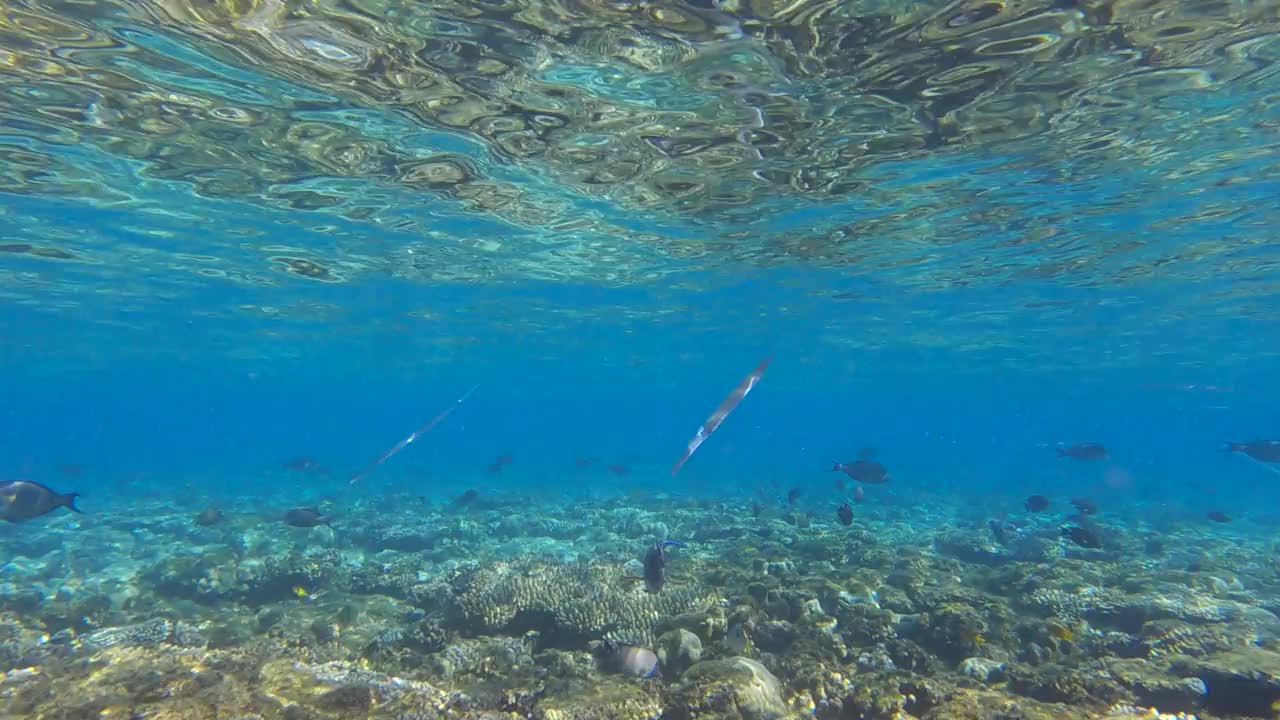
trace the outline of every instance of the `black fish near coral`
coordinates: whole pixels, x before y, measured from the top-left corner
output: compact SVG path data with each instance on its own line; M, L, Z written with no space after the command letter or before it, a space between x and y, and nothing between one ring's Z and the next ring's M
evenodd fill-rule
M648 593L659 593L665 585L666 548L672 546L684 548L685 544L672 540L664 540L656 543L648 549L643 559L643 577L628 577L627 580L643 581Z
M1028 512L1035 513L1043 512L1049 508L1050 504L1049 499L1042 495L1033 495L1024 500L1024 506Z
M853 519L853 510L850 504L846 502L839 507L837 511L837 517L841 523L846 526L851 526Z
M294 527L307 528L315 527L321 525L325 525L331 528L333 527L330 522L331 518L321 513L317 510L313 508L295 508L286 512L283 517L283 522L287 525Z
M1097 527L1091 524L1081 524L1065 527L1062 531L1062 536L1074 544L1087 549L1100 549L1102 546L1102 540L1101 535Z
M1105 460L1109 458L1109 452L1102 444L1094 442L1086 442L1064 447L1057 448L1057 453L1059 457L1068 457L1079 460L1086 461L1094 461Z
M1207 518L1212 521L1218 523L1230 523L1233 519L1228 515L1221 511L1212 511L1207 514Z
M23 480L0 482L0 519L13 523L29 520L48 513L60 507L64 507L76 513L83 512L74 504L79 493L59 493L39 483Z

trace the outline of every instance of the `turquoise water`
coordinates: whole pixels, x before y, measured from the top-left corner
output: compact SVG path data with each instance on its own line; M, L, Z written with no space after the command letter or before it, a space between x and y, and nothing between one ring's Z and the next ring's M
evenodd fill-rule
M866 676L864 688L936 682L931 701L902 706L919 717L965 717L960 699L977 688L1016 704L1022 717L1119 717L1148 708L1213 717L1271 717L1280 698L1275 548L1280 465L1222 451L1223 442L1280 439L1274 402L1280 353L1277 190L1280 25L1273 3L825 3L257 2L20 2L0 9L0 476L80 493L78 516L61 509L0 528L0 696L12 717L296 717L489 717L784 717L890 717L812 675ZM665 536L688 541L669 561L712 601L643 606L656 626L630 626L627 594L609 624L573 624L541 594L551 621L480 622L454 574L588 573L569 582L614 599L623 567ZM249 703L182 691L101 693L89 672L39 654L47 639L111 667L252 655L257 674L228 672L217 687L276 688ZM374 688L372 706L316 705L270 669L279 660L345 663L473 698L432 710ZM612 657L590 666L602 639L656 649L665 623L683 612L705 613L702 663L662 659L663 677L622 682ZM734 657L758 659L779 682L778 702L751 716L697 700ZM768 372L676 476L669 471L695 430L753 367L771 355ZM160 619L227 638L123 642L152 655L130 659L94 633ZM867 449L891 471L890 483L864 485L851 526L835 514L859 485L830 470ZM562 672L569 680L519 702L489 702L476 683L528 684ZM348 478L476 385L448 418L352 485ZM497 668L441 663L518 640L529 654ZM897 640L880 638L834 589L875 598ZM1067 691L1042 677L1106 666L1115 684ZM1057 596L1101 597L1137 610L1063 614ZM1074 547L1058 530L1081 521L1104 527L1102 549ZM279 517L291 507L318 507L335 527L285 528ZM902 617L942 617L959 604L983 619L912 631ZM449 639L369 652L370 637L393 632ZM1093 440L1110 450L1100 463L1059 457L1056 448ZM373 588L358 574L376 566L417 580ZM993 538L992 520L1045 545L1031 550ZM1154 678L1201 681L1204 693L1153 689ZM972 657L1001 663L1007 677L974 679ZM363 683L316 672L307 681L325 689ZM1148 685L1125 679L1116 659L1134 660ZM1101 510L1081 519L1067 501L1087 496ZM273 608L293 614L296 626L264 623ZM314 630L331 619L360 643ZM1028 513L1027 496L1049 496L1048 513ZM733 646L731 627L748 628L753 648ZM205 527L192 518L211 507L227 517ZM325 473L285 467L295 457L311 458ZM45 685L28 685L21 668L42 668ZM614 688L585 700L576 682ZM865 660L878 652L898 659L893 669Z

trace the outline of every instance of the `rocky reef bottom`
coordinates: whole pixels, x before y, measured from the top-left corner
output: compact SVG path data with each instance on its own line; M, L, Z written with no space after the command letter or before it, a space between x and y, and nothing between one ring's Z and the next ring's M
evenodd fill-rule
M829 513L657 496L557 504L524 498L480 498L435 507L418 498L367 499L329 506L336 527L292 528L255 506L229 504L197 521L198 508L140 500L84 516L54 515L0 529L0 718L147 720L317 720L334 718L552 720L859 718L870 720L1033 720L1041 718L1275 717L1280 704L1280 579L1266 534L1201 527L1153 529L1100 514L1101 548L1084 549L1061 537L1062 517L1027 516L995 534L979 510L881 506L845 526ZM667 537L686 543L668 549L665 583L657 593L638 580L646 550Z

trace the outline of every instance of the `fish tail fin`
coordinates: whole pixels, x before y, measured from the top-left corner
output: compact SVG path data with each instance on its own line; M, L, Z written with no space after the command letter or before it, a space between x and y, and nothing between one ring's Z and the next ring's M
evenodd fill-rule
M841 463L833 461L831 471L836 472L841 471Z
M61 505L66 507L70 510L74 512L83 514L83 511L75 505L76 498L80 497L80 493L72 492L60 496L58 500Z
M1062 457L1067 455L1067 453L1065 449L1061 447L1057 447L1056 450L1057 456Z
M1243 443L1231 441L1225 441L1221 449L1225 452L1240 452L1243 448Z

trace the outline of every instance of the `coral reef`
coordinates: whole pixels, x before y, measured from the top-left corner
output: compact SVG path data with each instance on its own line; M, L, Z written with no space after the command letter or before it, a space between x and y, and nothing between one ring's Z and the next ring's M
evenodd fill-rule
M1186 544L1115 531L1105 552L1079 553L1048 531L1028 524L992 547L989 528L942 520L932 534L893 519L861 519L853 528L792 508L757 515L727 501L710 508L665 499L600 501L570 510L546 504L525 515L511 510L532 502L494 500L460 509L447 506L395 513L355 507L339 522L353 531L283 529L274 519L229 506L221 526L197 528L191 508L133 506L87 518L80 524L0 528L11 555L0 576L0 718L116 717L289 720L357 717L394 720L788 719L942 720L1274 717L1280 702L1280 578L1262 549L1247 553L1199 536L1202 555L1189 557ZM665 536L693 540L670 556L668 585L655 594L631 579L646 546ZM635 647L657 658L656 672L623 673L608 653Z

